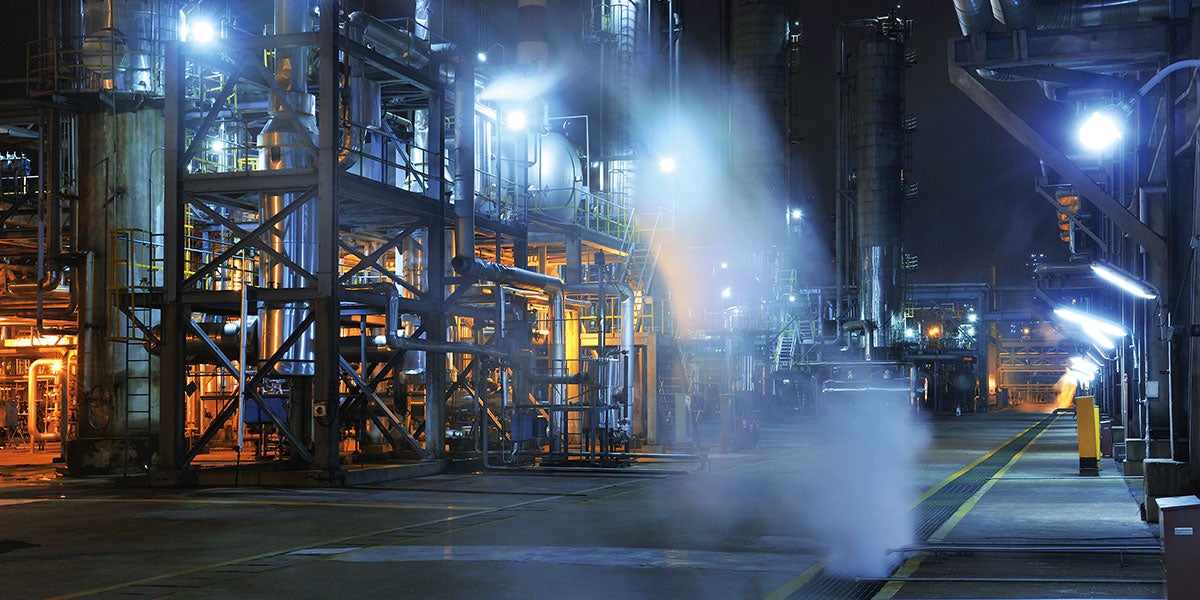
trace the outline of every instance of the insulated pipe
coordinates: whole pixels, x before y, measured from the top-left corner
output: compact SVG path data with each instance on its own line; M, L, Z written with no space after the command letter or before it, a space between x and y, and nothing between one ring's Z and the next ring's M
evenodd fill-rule
M1034 0L991 0L992 13L995 19L1004 24L1011 30L1026 29L1035 25Z
M390 340L388 344L392 349L407 351L436 352L479 355L503 359L510 359L509 355L497 349L474 344L455 342L435 342L423 339L414 339L400 336Z
M429 26L430 18L430 8L431 0L416 0L414 8L415 33L420 40L428 40L430 36Z
M564 289L563 281L555 277L520 268L505 265L459 254L452 259L451 264L455 272L467 279L482 280L511 285L520 289L533 290L542 290L553 293L561 293ZM473 230L469 237L473 237Z
M455 160L454 187L455 235L455 262L461 258L469 260L475 258L475 155L474 151L475 115L475 77L473 60L460 54L455 62L454 83L454 112Z
M994 24L993 8L988 0L953 0L962 33L967 36L978 33L983 33L991 30Z
M38 426L37 419L37 370L42 367L57 365L60 370L58 377L61 381L63 371L61 359L40 358L30 364L27 374L27 429L31 442L60 441L61 437L61 432L41 432ZM61 423L64 411L60 409L58 417ZM60 403L65 401L65 397L60 394Z
M373 47L376 52L400 63L417 68L422 68L429 64L430 60L427 49L428 30L418 26L416 33L398 30L368 13L357 11L349 16L347 34L352 41ZM428 1L425 10L426 28L428 17ZM420 11L416 22L421 26Z
M286 170L312 167L314 163L305 144L317 138L316 97L307 92L308 49L304 47L278 48L275 66L275 78L283 96L272 94L268 111L269 117L258 137L260 152L260 170ZM301 268L310 272L316 271L318 249L316 200L306 203L274 227L269 238L272 249L290 258ZM264 357L273 355L303 321L306 311L294 305L264 310L260 333L260 354ZM276 0L274 7L275 35L299 34L310 31L310 14L307 0ZM315 328L310 325L275 367L280 375L312 375ZM309 284L300 273L278 261L268 260L262 264L262 287L290 289L304 287ZM300 200L297 193L262 194L260 219L267 220Z
M276 81L283 91L307 92L307 73L309 49L303 45L276 49ZM309 32L310 12L307 0L274 0L274 33L278 35Z
M551 361L551 376L560 377L567 375L565 319L565 294L561 291L552 293L552 333L550 349ZM552 452L560 450L560 436L565 426L565 415L560 411L555 411L550 417L550 435ZM566 405L566 389L564 383L556 383L552 389L551 400L552 405Z

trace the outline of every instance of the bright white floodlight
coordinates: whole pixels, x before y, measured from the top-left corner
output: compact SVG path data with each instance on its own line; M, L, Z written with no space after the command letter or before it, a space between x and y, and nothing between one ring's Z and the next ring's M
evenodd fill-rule
M1068 370L1068 376L1075 381L1076 385L1084 385L1093 381L1095 377L1095 373L1087 373L1073 368Z
M1135 296L1151 300L1158 298L1158 293L1148 285L1112 267L1099 263L1092 263L1091 268L1096 275L1123 290Z
M1083 356L1073 356L1068 359L1071 364L1071 368L1079 371L1083 373L1093 374L1093 375L1099 371L1099 365L1088 358Z
M677 167L677 163L674 157L670 156L664 156L658 160L658 166L660 170L665 173L673 173Z
M1123 137L1122 129L1116 118L1111 115L1101 111L1094 111L1082 124L1079 129L1079 141L1088 150L1099 151L1107 149Z
M217 37L216 29L212 23L208 21L198 19L185 23L183 30L183 40L194 42L201 44L207 44L213 41Z
M1128 333L1124 328L1116 324L1068 307L1059 307L1054 309L1055 314L1064 319L1075 323L1083 327L1084 331L1092 330L1110 337L1119 338L1125 337Z
M725 287L721 292L722 299L723 298L730 298L732 295L732 289L728 287Z
M528 124L528 116L522 111L512 111L507 114L506 125L510 130L516 131L525 129Z

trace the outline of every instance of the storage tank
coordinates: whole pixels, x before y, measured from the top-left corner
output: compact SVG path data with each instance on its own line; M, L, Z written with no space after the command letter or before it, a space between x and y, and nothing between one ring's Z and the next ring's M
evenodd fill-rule
M534 159L529 168L528 180L530 193L528 211L540 216L563 222L569 222L574 219L581 197L580 191L583 179L583 168L578 150L566 136L556 131L539 136L533 143L537 145L531 153Z

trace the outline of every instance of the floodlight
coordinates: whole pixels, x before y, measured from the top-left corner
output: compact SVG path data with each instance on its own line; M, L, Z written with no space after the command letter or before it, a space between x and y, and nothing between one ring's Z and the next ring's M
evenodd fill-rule
M677 166L675 158L671 156L665 156L659 159L658 164L660 170L665 173L670 173L674 172Z
M729 287L725 287L721 292L722 299L723 298L730 298L732 294L732 289Z
M1079 385L1089 383L1094 380L1095 373L1090 374L1073 368L1068 370L1068 376L1074 379L1078 386Z
M217 36L217 31L215 26L209 21L200 19L183 22L180 27L180 37L182 41L203 44L207 44L213 41Z
M1099 332L1111 337L1121 338L1126 336L1129 333L1121 326L1111 322L1068 307L1059 307L1054 309L1055 314L1064 319L1075 323L1083 327L1085 332L1089 329Z
M1124 291L1141 298L1151 300L1156 299L1159 295L1152 286L1126 273L1106 264L1095 262L1091 264L1091 268L1096 275Z
M1099 369L1099 365L1088 358L1083 356L1073 356L1068 359L1071 364L1071 368L1081 372L1095 374Z
M1089 150L1098 151L1106 150L1123 137L1122 127L1112 113L1102 111L1094 111L1081 125L1078 133L1080 143Z
M528 124L528 116L522 111L510 111L506 117L506 126L511 130L522 130L526 128Z
M1082 330L1097 346L1103 350L1111 350L1116 347L1112 338L1105 333L1090 325L1081 325Z

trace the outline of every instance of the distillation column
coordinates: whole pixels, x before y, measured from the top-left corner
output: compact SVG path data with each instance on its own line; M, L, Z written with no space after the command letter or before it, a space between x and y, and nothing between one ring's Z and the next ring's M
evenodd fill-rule
M132 307L132 291L158 284L154 244L164 227L161 188L163 121L159 109L144 99L162 94L152 75L161 56L161 41L175 38L174 2L84 1L80 13L63 15L64 36L70 36L72 24L78 22L82 35L80 60L85 68L81 89L95 91L110 99L108 108L78 113L78 142L79 187L77 251L89 257L80 293L77 388L79 401L77 437L67 446L68 467L79 470L148 465L157 433L159 362L150 358L128 318L117 309L120 302L149 324L156 319L148 309Z
M738 192L744 198L739 218L765 218L767 222L756 222L745 230L759 236L769 226L771 218L780 219L788 197L786 186L787 162L787 148L783 140L786 110L786 76L784 51L787 32L784 0L733 0L731 8L730 37L731 70L734 88L731 110L733 115L731 165Z
M859 317L871 331L867 349L868 357L883 354L898 338L896 330L903 322L902 308L903 296L900 282L902 190L902 89L904 58L904 28L892 28L890 20L881 20L877 30L860 42L858 49L857 85L858 89L856 195L857 201L856 230L857 236Z
M275 60L275 77L283 95L272 94L269 109L270 116L259 137L258 144L262 151L260 168L264 170L300 169L313 166L313 159L304 141L305 137L316 139L316 97L307 91L306 73L309 50L303 46L278 50ZM316 272L317 244L316 201L309 200L277 224L270 239L272 248L295 262L297 266L311 273ZM299 305L293 304L282 308L266 310L262 317L262 340L260 345L263 360L270 357L293 332L307 314ZM313 375L314 328L310 327L286 352L285 359L275 366L280 375ZM274 4L275 34L280 35L310 31L310 17L305 0L276 0ZM267 259L264 263L262 288L303 288L306 284L304 276L277 260ZM263 195L260 219L266 221L299 200L295 194Z

